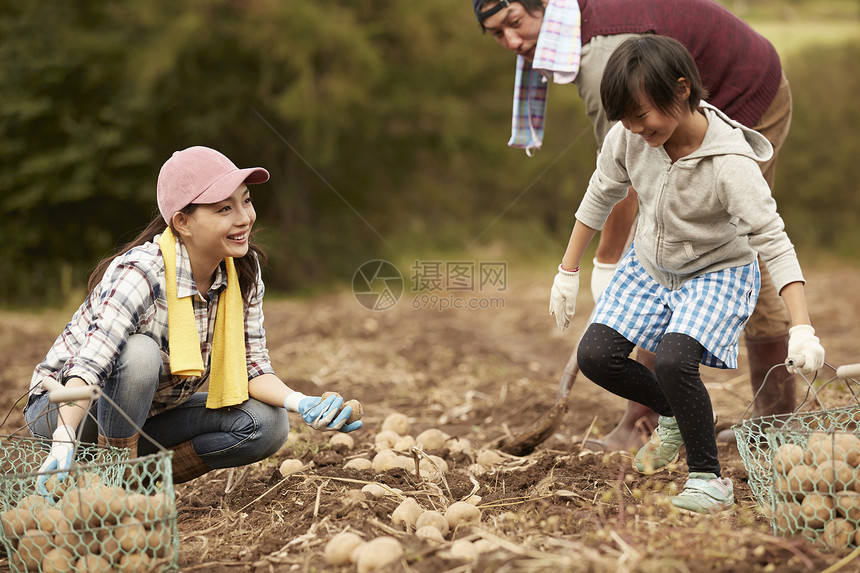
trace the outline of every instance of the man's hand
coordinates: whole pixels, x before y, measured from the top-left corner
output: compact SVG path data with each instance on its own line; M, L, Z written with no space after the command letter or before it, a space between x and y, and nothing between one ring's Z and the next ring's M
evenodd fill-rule
M822 367L825 359L825 351L820 343L819 338L815 336L815 329L810 325L797 325L789 329L789 338L787 364L787 369L789 372L806 376L814 375L816 371ZM795 364L788 364L791 360Z
M352 408L348 406L342 408L343 398L338 395L331 395L324 399L318 396L307 396L299 392L294 392L287 396L284 402L284 406L288 411L298 413L308 425L316 430L350 432L362 427L361 419L349 424L346 423L352 412Z
M559 265L557 274L554 280L551 292L549 311L550 315L554 315L559 329L563 332L568 326L574 315L576 298L579 287L579 269L569 271L564 269Z
M68 425L63 425L55 429L52 435L52 446L48 457L43 463L38 472L48 472L56 470L68 470L71 466L74 450L76 435L74 428ZM46 497L51 497L46 488L46 484L50 476L46 474L38 475L36 484L37 492ZM66 471L57 474L57 479L61 482L65 480L68 475Z

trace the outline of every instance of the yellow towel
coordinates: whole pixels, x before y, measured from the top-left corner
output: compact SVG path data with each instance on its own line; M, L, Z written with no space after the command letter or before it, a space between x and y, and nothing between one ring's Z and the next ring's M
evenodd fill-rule
M240 404L248 399L248 382L245 349L243 303L234 263L231 257L225 258L227 271L227 287L220 296L218 306L212 347L208 397L206 407L212 409ZM190 297L177 298L175 238L169 226L159 237L159 243L165 263L165 283L168 312L168 326L170 365L171 373L181 377L200 376L204 369L199 342L199 336Z

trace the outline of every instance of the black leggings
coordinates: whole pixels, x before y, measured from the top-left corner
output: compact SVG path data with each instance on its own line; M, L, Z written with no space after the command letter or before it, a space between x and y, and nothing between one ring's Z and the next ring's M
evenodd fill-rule
M675 417L686 449L689 472L704 472L720 474L712 405L709 395L699 375L699 367L705 348L690 336L677 333L668 333L664 335L656 351L655 374L629 356L635 345L612 328L601 324L590 324L580 342L577 356L580 371L591 380L612 393L647 406L662 415Z

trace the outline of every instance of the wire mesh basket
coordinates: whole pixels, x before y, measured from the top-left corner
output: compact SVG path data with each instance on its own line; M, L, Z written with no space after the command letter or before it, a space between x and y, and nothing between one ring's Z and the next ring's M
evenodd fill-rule
M157 453L131 459L128 449L82 443L76 438L72 443L72 462L69 469L41 470L54 441L48 439L24 437L14 434L0 436L0 545L8 557L12 573L79 571L105 571L146 572L176 569L178 558L178 535L172 469L172 452L153 441L132 419L96 386L66 388L53 381L44 381L52 402L76 405L88 400L86 411L99 399L109 403L135 427L141 435L159 448Z
M5 435L0 437L0 509L2 520L1 540L13 572L90 571L162 571L176 568L178 537L171 464L172 452L166 451L128 460L128 450L110 447L79 444L75 464L66 472L50 471L44 488L48 495L36 493L39 468L51 444L50 440ZM67 473L66 479L60 479L61 473Z
M739 451L748 475L748 483L759 505L770 513L776 533L783 535L801 535L827 549L841 551L860 544L860 406L855 389L857 382L853 378L860 370L857 365L835 369L825 364L835 375L818 385L804 379L808 386L807 397L792 414L751 418L733 426ZM825 395L839 397L843 405L827 409L822 400ZM838 387L837 380L845 380L845 387Z

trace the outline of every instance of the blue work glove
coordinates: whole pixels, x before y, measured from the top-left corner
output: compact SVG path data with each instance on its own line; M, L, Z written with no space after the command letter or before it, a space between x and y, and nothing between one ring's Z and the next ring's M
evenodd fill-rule
M52 435L52 445L49 455L40 468L38 472L48 472L56 470L69 470L73 459L76 434L74 428L68 425L63 425L56 428ZM49 474L43 474L38 476L36 484L37 492L41 495L48 498L53 499L53 496L46 490L46 484L50 476ZM67 478L68 473L64 471L57 474L58 481L62 482Z
M361 419L350 424L345 424L352 413L352 408L348 406L342 408L343 398L338 395L332 395L323 400L320 396L307 396L300 392L294 392L285 398L284 406L287 411L298 413L308 425L317 430L351 432L363 426Z

